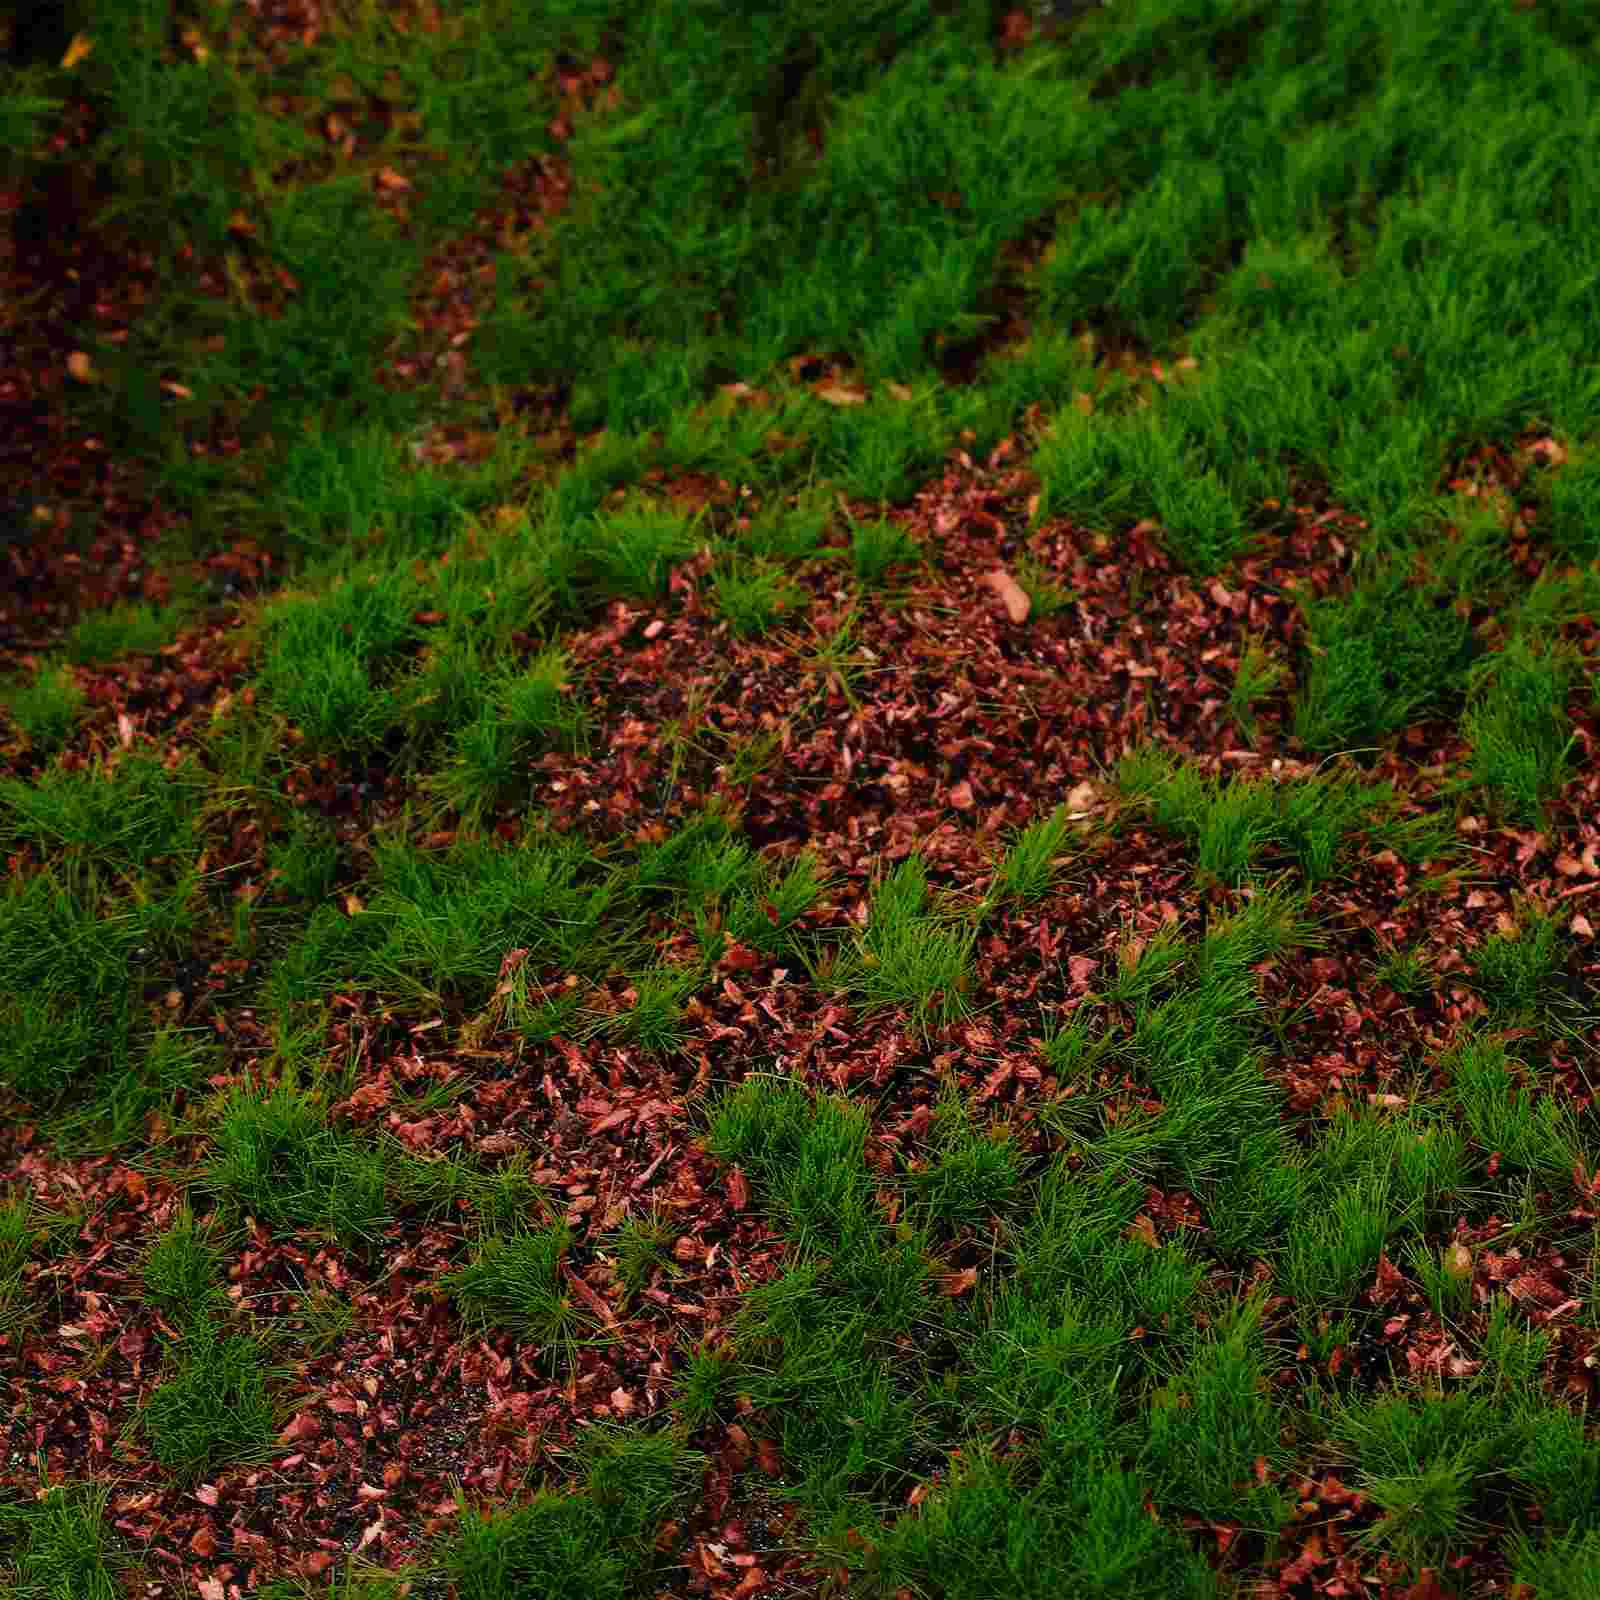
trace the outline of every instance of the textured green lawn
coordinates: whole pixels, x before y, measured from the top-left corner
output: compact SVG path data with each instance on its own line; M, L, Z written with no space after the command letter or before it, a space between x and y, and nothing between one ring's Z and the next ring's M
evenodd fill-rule
M3 273L0 889L0 1593L36 1600L711 1596L1584 1597L1600 1589L1600 1448L1587 1415L1599 1338L1596 1117L1600 514L1595 24L1578 0L1430 6L1117 0L1036 26L986 3L332 5L325 11L93 0L0 71L13 240Z

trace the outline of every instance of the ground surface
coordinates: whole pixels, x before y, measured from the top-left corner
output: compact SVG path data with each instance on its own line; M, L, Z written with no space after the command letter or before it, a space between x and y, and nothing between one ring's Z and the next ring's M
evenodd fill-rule
M13 238L0 267L0 834L10 874L0 906L0 1591L21 1596L715 1596L1578 1596L1600 1592L1600 1446L1587 1419L1598 1353L1600 555L1597 29L1579 1L1416 8L1120 0L1048 19L972 4L705 6L246 4L95 0L0 83Z

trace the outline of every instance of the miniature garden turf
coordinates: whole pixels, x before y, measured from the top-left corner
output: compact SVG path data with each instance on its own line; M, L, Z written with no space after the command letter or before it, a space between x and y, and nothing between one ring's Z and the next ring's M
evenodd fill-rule
M1597 29L1585 2L1144 0L1012 10L973 0L257 5L81 0L60 37L24 7L0 89L12 247L0 264L1 531L0 910L0 1593L27 1598L772 1596L1588 1596L1600 1591L1600 1440L1587 1416L1600 1344L1600 1113L1596 1113L1600 524Z

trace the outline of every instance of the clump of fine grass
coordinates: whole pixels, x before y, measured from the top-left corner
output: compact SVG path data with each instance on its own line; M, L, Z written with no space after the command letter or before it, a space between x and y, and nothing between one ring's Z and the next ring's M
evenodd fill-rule
M388 1146L361 1142L329 1123L319 1096L287 1079L266 1090L252 1083L234 1084L222 1105L220 1117L211 1133L213 1153L197 1182L231 1208L272 1226L323 1228L346 1244L373 1248L392 1213L388 1188L395 1179Z
M1479 1527L1480 1479L1505 1441L1505 1427L1484 1397L1468 1394L1382 1398L1341 1406L1335 1413L1332 1436L1360 1462L1359 1483L1382 1514L1366 1542L1390 1549L1409 1565L1426 1564Z
M1564 557L1576 563L1591 563L1600 553L1600 480L1600 454L1591 443L1552 473L1542 474L1536 488L1548 517L1541 521L1540 530Z
M16 676L0 687L0 704L37 750L48 751L55 749L69 737L87 701L87 695L75 679L69 665L59 663L41 669L30 677Z
M338 574L321 591L290 590L276 596L261 616L264 656L257 683L272 704L315 746L352 750L374 744L401 716L401 692L389 679L406 649L424 640L424 627L413 619L426 607L427 591L408 567L357 564Z
M674 1433L601 1427L589 1430L576 1450L581 1486L573 1493L542 1487L525 1503L511 1507L470 1509L458 1491L459 1529L428 1560L462 1600L495 1600L509 1592L545 1595L593 1596L593 1600L620 1600L641 1590L663 1559L654 1542L670 1510L692 1486L701 1459Z
M271 1579L256 1591L257 1600L405 1600L414 1590L421 1572L403 1575L372 1565L354 1553L346 1557L343 1569L332 1572L326 1583L319 1583L308 1576Z
M350 1301L326 1290L314 1287L300 1292L296 1297L297 1305L290 1322L297 1329L295 1336L313 1356L321 1354L334 1346L356 1323L359 1313L357 1306Z
M773 867L764 869L757 884L736 894L728 912L726 925L731 935L770 955L793 943L801 927L802 919L818 902L830 886L819 874L819 858L807 849L792 859L786 870L780 873Z
M1308 748L1320 752L1369 746L1402 728L1418 716L1449 708L1465 689L1467 670L1477 649L1469 624L1454 604L1454 595L1438 585L1416 587L1395 569L1389 569L1344 599L1315 602L1306 612L1308 655L1294 709L1293 732Z
M1279 1417L1267 1394L1273 1368L1260 1329L1263 1306L1260 1299L1231 1308L1211 1337L1198 1343L1185 1366L1151 1396L1152 1415L1141 1463L1160 1498L1205 1516L1236 1517L1249 1526L1271 1531L1285 1524L1293 1508L1286 1490L1261 1480L1254 1470L1257 1461L1283 1461Z
M70 630L63 644L64 654L73 665L86 666L107 662L129 654L152 654L172 642L183 615L182 608L127 602L110 608L85 611Z
M1449 1551L1480 1537L1511 1502L1521 1523L1531 1503L1549 1527L1541 1548L1524 1537L1512 1541L1519 1559L1545 1571L1559 1595L1584 1563L1585 1540L1595 1529L1592 1494L1600 1481L1600 1456L1572 1413L1526 1394L1548 1350L1549 1334L1525 1329L1503 1296L1492 1309L1483 1344L1483 1369L1456 1390L1351 1398L1332 1405L1328 1431L1331 1444L1357 1467L1357 1484L1382 1514L1361 1540L1366 1546L1388 1551L1411 1567L1439 1564Z
M1239 884L1251 873L1275 861L1292 860L1313 885L1331 876L1346 839L1394 801L1392 786L1364 784L1350 772L1328 774L1285 784L1265 777L1206 778L1191 763L1176 764L1155 748L1133 750L1121 759L1115 781L1126 795L1147 805L1155 825L1180 833L1194 843L1199 871L1225 884Z
M1254 970L1259 963L1311 937L1299 916L1298 902L1280 892L1263 891L1230 916L1217 921L1197 946L1171 939L1153 940L1121 982L1119 997L1132 1013L1125 1054L1159 1098L1161 1108L1119 1118L1089 1148L1093 1160L1143 1175L1174 1171L1185 1186L1209 1197L1221 1213L1244 1205L1269 1147L1257 1142L1275 1129L1278 1092L1262 1072L1255 1040L1257 1000Z
M22 1303L22 1278L34 1241L31 1194L7 1197L0 1205L0 1325L9 1329L27 1312Z
M1008 1129L978 1130L965 1103L956 1095L942 1101L930 1136L928 1159L909 1173L910 1188L931 1228L949 1231L979 1227L1011 1207L1020 1190L1022 1160Z
M1514 1582L1549 1600L1584 1600L1600 1583L1600 1529L1569 1529L1560 1535L1547 1533L1536 1543L1529 1533L1519 1529L1510 1542Z
M609 965L612 951L629 942L634 910L625 878L600 871L584 843L530 827L512 849L482 838L458 838L443 852L419 849L407 838L382 838L375 844L374 883L354 916L333 905L318 908L299 937L277 960L266 989L274 1009L320 996L341 982L368 982L387 991L426 999L452 990L468 1007L486 1003L503 977L502 964L509 949L522 948L534 970L553 964L583 974Z
M602 1031L651 1052L676 1050L683 1042L685 1025L684 1000L703 983L705 974L695 965L683 966L657 966L638 975L630 985L631 1003L619 1010L595 1016L584 1031L586 1037Z
M730 738L726 752L729 759L721 770L729 785L740 786L749 784L763 772L768 770L780 759L782 752L782 734L776 729L766 729L746 736Z
M775 1205L813 1238L844 1241L872 1232L875 1226L863 1155L868 1123L859 1108L835 1097L816 1103L800 1084L751 1079L723 1098L710 1112L707 1148L722 1159L738 1162L769 1192Z
M0 779L0 842L11 849L22 843L58 848L75 848L84 855L108 864L142 866L164 859L182 862L194 852L202 777L192 760L170 770L158 750L125 751L114 761L103 760L84 770L68 770L58 763L29 781L11 778Z
M1065 805L1057 805L1049 816L1036 820L1018 833L998 866L985 903L1013 901L1030 902L1048 893L1058 872L1071 822Z
M1444 1057L1466 1132L1485 1153L1498 1153L1502 1166L1555 1182L1564 1181L1582 1156L1582 1139L1572 1111L1554 1093L1540 1093L1527 1066L1511 1054L1505 1039L1491 1033L1476 1033L1461 1041Z
M1576 739L1565 707L1576 666L1560 648L1539 645L1520 633L1501 651L1477 663L1469 675L1469 696L1462 729L1472 748L1472 780L1492 792L1512 821L1538 826L1548 804L1571 772L1570 753Z
M687 821L669 837L642 850L628 875L628 893L652 905L665 900L689 914L707 961L717 961L730 938L773 955L797 945L804 919L828 887L818 875L818 859L810 849L799 852L782 872L771 858L756 856L723 814L710 810ZM688 989L671 978L668 985Z
M827 980L844 993L856 995L868 1011L903 1005L910 1007L913 1022L924 1030L935 1021L945 1021L964 1012L970 981L969 958L977 930L955 931L923 907L927 891L925 867L919 855L912 854L874 888L866 930L855 940L853 949L835 960Z
M270 880L276 889L291 899L315 903L328 895L338 874L342 853L340 844L330 829L296 816L291 822L287 839L273 841L269 848Z
M792 504L787 496L769 495L759 505L747 528L740 535L739 544L756 558L780 562L796 562L818 554L831 517L831 510L827 488L811 485L795 496Z
M1401 995L1409 999L1417 999L1428 992L1433 982L1432 962L1426 948L1419 946L1409 948L1385 950L1375 966L1372 974L1374 982L1388 985Z
M625 1304L644 1287L657 1269L669 1265L668 1249L673 1239L673 1231L665 1214L653 1209L648 1217L630 1217L618 1228L610 1244L617 1277L623 1286Z
M275 1447L278 1410L269 1388L275 1373L265 1365L263 1346L247 1334L224 1335L209 1312L194 1316L180 1340L168 1344L174 1372L153 1392L137 1420L162 1466L189 1482L221 1463L264 1459Z
M222 1252L198 1226L186 1196L163 1234L151 1248L142 1270L146 1297L183 1323L217 1309L222 1299L218 1278Z
M1311 1308L1328 1303L1345 1304L1370 1276L1395 1225L1386 1177L1376 1174L1330 1193L1324 1206L1308 1209L1289 1229L1282 1266L1283 1289L1298 1305L1308 1326L1315 1319Z
M481 688L477 712L452 734L449 758L427 781L429 789L450 806L474 821L516 791L520 776L525 788L531 781L530 762L542 749L582 748L586 726L583 704L568 692L570 671L565 652L554 646L542 652L523 670L501 667Z
M1256 706L1273 695L1290 675L1287 667L1258 637L1245 640L1230 689L1227 707L1229 714L1246 737L1253 740L1257 732Z
M12 1600L119 1600L134 1559L112 1532L106 1514L110 1486L71 1486L56 1483L39 1498L0 1504L0 1575Z
M534 1231L520 1225L508 1234L484 1234L472 1260L439 1279L439 1288L453 1297L464 1313L481 1326L503 1326L544 1347L568 1348L585 1324L585 1317L563 1286L560 1269L574 1239L570 1229L558 1223Z
M714 607L727 621L734 633L743 638L757 638L764 634L803 602L805 593L778 568L762 562L746 563L736 562L719 570L712 578L711 597Z
M1081 1008L1064 1019L1054 1018L1046 1024L1043 1032L1036 1042L1041 1053L1058 1080L1070 1084L1088 1081L1099 1061L1118 1046L1116 1036L1106 1029L1095 1030L1091 1022L1092 1010Z
M685 1418L712 1411L735 1383L799 1481L799 1492L821 1511L837 1511L852 1492L875 1493L905 1481L904 1462L917 1433L917 1406L906 1385L882 1362L891 1341L921 1319L938 1326L937 1304L928 1291L933 1268L914 1229L892 1236L874 1199L874 1186L864 1158L866 1118L839 1096L815 1101L800 1085L752 1079L725 1097L712 1110L707 1147L743 1166L797 1248L793 1266L747 1295L733 1326L733 1358L703 1349L696 1358Z
M609 596L647 600L664 596L671 569L694 554L706 541L693 522L673 510L657 506L635 494L620 507L597 514L592 521L592 540L585 548L585 557L596 591Z
M53 863L37 873L12 876L0 897L0 1080L30 1103L54 1114L85 1093L125 1098L134 1090L140 1059L131 979L139 954L169 948L191 925L187 899L193 883L185 878L169 895L146 892L142 902L110 902L87 873L58 874ZM145 1048L145 1060L170 1051L160 1035Z
M902 528L884 517L852 523L849 556L854 573L869 589L879 586L895 566L919 562L922 557L920 545Z
M31 1189L25 1188L0 1200L0 1331L11 1332L47 1315L57 1296L44 1292L49 1280L41 1274L30 1283L29 1264L38 1257L58 1254L78 1225L78 1219L70 1212L50 1210L42 1205Z
M1014 576L1017 584L1029 599L1029 621L1043 621L1066 612L1079 598L1072 589L1056 582L1050 568L1031 551L1025 551L1018 560Z
M1527 902L1520 907L1520 924L1508 932L1496 932L1471 954L1473 974L1492 1006L1512 1015L1523 1015L1550 995L1566 963L1560 917L1555 911Z

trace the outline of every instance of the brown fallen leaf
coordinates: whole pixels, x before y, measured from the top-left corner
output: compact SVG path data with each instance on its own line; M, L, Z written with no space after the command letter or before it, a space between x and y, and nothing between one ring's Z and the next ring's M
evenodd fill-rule
M591 1312L599 1317L611 1329L616 1330L620 1325L609 1303L598 1293L567 1263L562 1261L562 1270L570 1285L574 1294Z
M958 1296L969 1291L975 1287L978 1275L975 1267L970 1266L960 1271L941 1275L939 1281L941 1292L950 1297Z
M1152 1218L1143 1212L1135 1217L1126 1230L1126 1237L1139 1240L1153 1248L1159 1248L1160 1241Z
M1031 598L1004 569L996 569L984 575L983 581L1002 600L1011 623L1020 624L1026 621L1031 608Z
M1074 786L1068 793L1066 800L1069 820L1077 821L1089 817L1098 807L1100 803L1099 792L1093 782L1086 780Z

